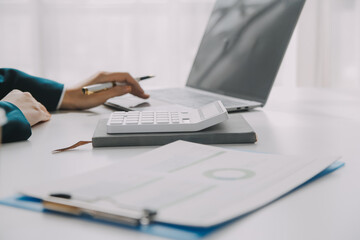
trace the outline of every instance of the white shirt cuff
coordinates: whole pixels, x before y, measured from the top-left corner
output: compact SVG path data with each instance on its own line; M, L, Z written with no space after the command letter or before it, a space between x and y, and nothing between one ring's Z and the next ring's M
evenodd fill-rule
M65 91L65 85L64 85L61 96L60 97L58 104L56 109L58 110L60 107L62 103L64 97Z

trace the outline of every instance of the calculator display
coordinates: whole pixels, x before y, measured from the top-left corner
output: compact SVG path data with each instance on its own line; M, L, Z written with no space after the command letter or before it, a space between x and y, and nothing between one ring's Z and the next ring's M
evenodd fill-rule
M213 116L217 115L219 112L218 108L216 107L218 106L211 104L213 105L207 105L201 108L200 110L202 113L205 119L210 118Z

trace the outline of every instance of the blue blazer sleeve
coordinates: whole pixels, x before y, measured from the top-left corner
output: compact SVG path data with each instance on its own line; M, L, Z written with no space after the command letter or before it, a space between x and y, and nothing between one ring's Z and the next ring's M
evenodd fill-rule
M2 142L6 143L7 142L12 142L17 141L26 140L30 137L32 133L31 131L31 127L29 123L23 114L20 109L19 109L14 105L8 102L2 101L0 101L0 108L2 108L5 110L7 119L7 123L3 126L2 131Z
M18 70L6 68L2 68L4 69L0 69L0 100L4 97L11 91L15 89L20 90L24 92L30 92L35 99L46 107L48 111L55 111L65 85L46 79L32 76Z
M47 79L32 76L15 69L6 68L0 69L0 100L6 96L11 90L17 89L26 92L30 92L35 99L46 107L48 111L55 111L63 91L64 85ZM8 102L0 101L0 108L4 108L8 120L2 129L2 142L9 142L29 139L31 135L31 126L21 111L14 105Z

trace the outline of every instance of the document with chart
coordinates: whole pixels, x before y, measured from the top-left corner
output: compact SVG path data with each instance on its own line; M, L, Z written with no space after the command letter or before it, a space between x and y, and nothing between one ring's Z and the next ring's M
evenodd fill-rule
M51 194L58 193L71 194L72 198L69 202L74 201L87 203L88 208L92 206L116 213L116 209L124 207L154 209L157 213L154 221L190 226L209 227L237 217L259 208L291 191L322 171L338 159L338 157L302 156L287 156L238 151L181 141L177 141L133 158L96 170L80 175L58 181L24 189L22 193L29 196L43 199Z

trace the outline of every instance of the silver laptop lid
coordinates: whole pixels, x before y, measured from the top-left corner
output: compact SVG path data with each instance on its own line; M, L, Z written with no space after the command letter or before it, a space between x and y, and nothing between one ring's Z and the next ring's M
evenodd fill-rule
M209 21L186 85L195 88L225 95L259 102L265 104L270 92L289 42L304 4L306 0L218 0L215 5Z

